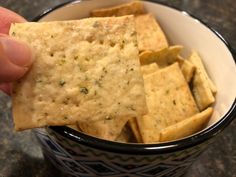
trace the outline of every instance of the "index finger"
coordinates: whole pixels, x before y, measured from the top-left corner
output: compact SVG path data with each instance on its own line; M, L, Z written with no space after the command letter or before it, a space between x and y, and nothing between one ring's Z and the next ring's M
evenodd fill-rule
M16 23L16 22L20 23L21 22L25 22L26 20L22 17L14 12L11 11L2 7L0 7L0 33L7 34L8 34L11 24L12 23Z

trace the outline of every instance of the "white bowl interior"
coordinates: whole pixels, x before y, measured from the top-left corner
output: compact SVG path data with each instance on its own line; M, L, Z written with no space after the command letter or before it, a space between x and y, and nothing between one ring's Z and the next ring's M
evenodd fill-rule
M228 111L235 100L236 92L236 69L233 57L226 45L217 35L199 21L191 17L184 12L181 12L169 7L154 3L144 1L144 3L146 10L154 15L162 27L171 45L172 44L179 44L184 46L183 56L188 56L193 49L199 53L203 60L206 68L210 77L217 86L216 102L214 105L214 112L210 121L208 127L220 120ZM44 16L40 21L70 20L88 17L91 10L96 8L107 7L128 2L130 0L92 0L90 1L77 1L62 7L58 8Z

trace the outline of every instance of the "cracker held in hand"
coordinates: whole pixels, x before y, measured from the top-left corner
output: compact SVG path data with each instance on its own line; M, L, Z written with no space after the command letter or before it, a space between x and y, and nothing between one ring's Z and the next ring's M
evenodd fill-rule
M32 48L35 54L35 61L32 67L26 76L14 84L13 93L13 112L15 127L16 130L20 130L49 125L65 125L74 124L78 121L86 122L104 120L108 117L115 119L122 117L139 117L146 113L146 109L144 89L138 56L137 42L135 32L134 21L132 16L125 16L116 18L95 18L72 21L66 21L35 23L25 23L15 24L11 26L10 35L29 44Z

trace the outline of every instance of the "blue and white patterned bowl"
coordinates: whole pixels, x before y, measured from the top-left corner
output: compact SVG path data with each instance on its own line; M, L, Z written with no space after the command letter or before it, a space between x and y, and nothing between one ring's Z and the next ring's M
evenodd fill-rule
M205 65L218 90L214 107L214 112L208 126L204 130L186 138L176 141L158 144L125 144L98 139L73 130L67 127L50 127L46 129L36 129L36 134L41 145L46 158L50 160L58 169L64 172L68 176L95 177L95 176L124 177L172 177L181 177L192 163L207 146L213 141L215 136L223 130L236 116L236 78L235 80L236 72L235 61L232 50L224 39L217 33L195 18L186 13L167 6L152 2L144 1L144 4L147 10L155 15L163 28L171 44L181 44L186 47L183 54L186 55L190 52L190 48L198 51L204 60ZM64 4L49 10L36 19L42 21L62 20L77 19L89 16L89 12L95 8L105 7L128 2L127 0L92 0L88 1L75 1Z

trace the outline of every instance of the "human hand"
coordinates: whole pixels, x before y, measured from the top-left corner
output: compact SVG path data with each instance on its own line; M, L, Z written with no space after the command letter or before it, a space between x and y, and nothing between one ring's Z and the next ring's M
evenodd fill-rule
M32 62L32 54L30 48L25 44L9 37L8 34L10 27L11 23L19 23L27 21L22 17L11 11L4 8L0 7L0 90L1 90L10 95L11 93L11 82L16 80L20 78L26 73Z

